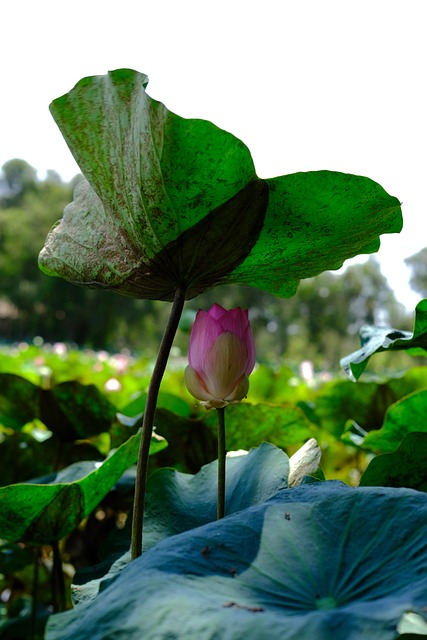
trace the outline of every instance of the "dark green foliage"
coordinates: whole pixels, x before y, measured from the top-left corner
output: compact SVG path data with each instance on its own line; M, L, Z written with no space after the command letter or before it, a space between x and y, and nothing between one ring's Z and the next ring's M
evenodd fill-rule
M407 487L427 492L427 431L425 432L408 432L403 438L398 448L393 452L378 456L373 459L359 481L361 486L374 486Z
M24 378L11 374L0 374L0 424L13 429L19 429L27 423L37 418L56 436L64 442L85 438L107 431L116 412L115 408L94 385L82 385L75 381L64 382L55 386L51 389L44 389L33 384Z
M100 639L104 631L97 621L98 600L128 577L130 518L122 529L117 527L118 518L128 514L134 481L135 436L145 404L144 394L125 405L119 414L96 388L71 382L54 385L49 392L15 375L4 374L1 401L5 437L0 449L4 451L3 478L9 485L0 490L3 517L0 527L0 535L7 539L44 542L67 535L66 549L80 569L75 577L77 612L91 600L90 618L97 626ZM328 507L312 484L313 493L300 493L302 489L286 489L288 457L272 445L263 444L246 456L229 459L227 540L239 539L239 553L227 546L228 557L223 560L211 537L192 538L200 532L199 526L215 520L216 488L216 461L199 470L200 465L215 458L214 412L196 411L194 404L174 395L181 373L169 375L158 402L156 433L169 439L171 445L152 458L149 486L145 529L146 563L152 551L159 550L154 558L173 557L173 543L188 531L187 552L177 547L188 568L195 559L215 558L214 571L203 578L214 581L208 591L215 595L217 578L223 598L217 619L203 603L205 589L198 588L197 610L206 611L210 628L220 628L225 615L238 618L272 613L271 605L264 601L258 589L258 578L252 583L234 582L245 565L244 575L262 571L271 576L272 568L256 552L264 534L252 523L253 509L277 492L285 501L280 507L280 522L266 522L263 529L274 531L275 539L282 540L281 522L288 524L301 516L303 531L283 540L284 548L277 557L299 558L296 544L304 545L304 557L311 552L311 541L323 539L317 532L317 515L300 501L304 495L326 515L322 525L328 527L331 549L317 552L318 561L331 568L339 540L350 540L352 530L374 532L376 512L393 527L404 518L399 511L393 514L379 504L382 488L370 507L355 506L351 528L340 524L341 485L325 483L337 491ZM370 446L369 438L376 437L375 451L394 451L374 458L363 475L360 484L425 489L424 431L426 368L414 369L403 376L378 383L335 381L311 390L288 385L291 375L284 370L283 377L262 366L253 393L265 393L268 388L275 398L275 406L264 403L244 404L228 408L229 448L248 448L268 439L292 450L313 434L324 447L322 465L328 477L335 477L334 465L350 470L366 469L365 444ZM374 638L376 626L384 635L397 626L396 617L368 622L370 605L361 603L356 608L363 612L363 622L355 616L351 602L326 614L304 608L304 624L316 638L317 624L334 626L339 611L345 611L346 633L368 629ZM63 442L61 460L66 467L59 471L51 470L55 452L52 437L40 443L33 437L32 419L43 416L55 430L54 414L61 417L57 437L80 437L86 429L86 440ZM16 576L31 569L31 557L10 543L4 555L4 570ZM358 420L363 427L376 427L348 452L339 441L349 421ZM175 595L162 582L163 565L146 570L162 603L159 588L171 606L165 608L165 622L174 611ZM173 573L167 575L166 584L177 584L177 594L186 594L189 577L176 571L175 560L170 560ZM108 449L104 428L117 450L98 468ZM399 494L403 511L414 509L408 494ZM106 521L103 533L93 529L98 511ZM310 399L310 405L298 407L288 400L291 396ZM124 615L133 610L133 601L126 589L127 604L121 604ZM40 397L48 398L55 411L41 410ZM19 619L25 630L31 628L31 612ZM286 615L286 628L292 629L298 617L288 618L280 604L281 615ZM178 596L177 605L191 617L185 598ZM241 513L245 520L236 520L237 533L233 533L232 513ZM381 599L373 601L386 617L387 604ZM357 575L365 569L362 557L353 565ZM224 563L235 576L232 583L221 569ZM392 607L399 611L400 592L396 590ZM145 583L141 584L149 607L151 592ZM293 577L304 570L303 562L291 569ZM263 622L255 622L254 633L264 633ZM402 441L409 425L418 431ZM4 618L3 624L14 627L18 619ZM403 530L410 539L410 524L403 520ZM90 551L90 540L99 539L97 550ZM86 455L78 458L78 447L86 447ZM40 610L40 625L46 618L46 609ZM103 618L123 622L119 615L107 616ZM86 624L90 638L94 632L91 623ZM35 483L21 482L41 475ZM285 402L277 404L280 389ZM8 476L12 458L14 477ZM132 390L134 370L128 378ZM158 469L164 465L173 465L175 469ZM266 612L248 610L262 606ZM329 598L318 602L334 605ZM274 592L282 599L277 583ZM388 537L386 525L380 533ZM196 597L190 587L190 600ZM222 606L229 601L239 605Z

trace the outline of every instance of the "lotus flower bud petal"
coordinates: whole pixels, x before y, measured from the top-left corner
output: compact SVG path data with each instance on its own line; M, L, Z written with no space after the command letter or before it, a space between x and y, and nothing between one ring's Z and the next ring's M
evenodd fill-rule
M185 371L185 384L192 395L203 402L207 408L217 408L225 406L230 403L240 402L247 394L249 387L248 377L255 364L255 345L248 317L248 312L238 308L228 311L216 303L208 312L200 310L197 314L190 337L189 356L189 365Z
M195 369L189 364L184 371L184 378L185 384L190 393L196 398L202 401L207 401L215 399L208 392L205 385Z

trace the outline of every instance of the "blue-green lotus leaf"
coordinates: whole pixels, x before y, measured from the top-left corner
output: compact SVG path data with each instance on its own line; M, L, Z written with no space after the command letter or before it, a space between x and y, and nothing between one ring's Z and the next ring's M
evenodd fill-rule
M184 638L188 640L211 640L215 638L287 640L331 639L336 640L394 640L402 618L409 610L426 620L427 554L427 495L410 489L364 488L353 489L337 483L326 482L282 491L269 501L218 521L164 540L129 565L89 603L79 605L75 610L52 616L48 625L47 640L104 640L121 637L128 640Z

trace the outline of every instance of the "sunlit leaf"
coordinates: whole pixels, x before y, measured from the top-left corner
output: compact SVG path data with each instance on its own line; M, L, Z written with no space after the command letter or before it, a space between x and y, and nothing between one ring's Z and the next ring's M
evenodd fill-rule
M51 111L86 179L77 186L73 202L66 207L62 220L49 235L38 260L42 270L78 284L109 289L134 297L172 300L177 287L185 288L187 300L216 285L227 283L245 283L284 296L293 296L300 279L313 276L327 269L338 269L346 259L359 253L378 251L380 234L400 231L402 222L399 201L385 192L380 185L367 178L330 171L313 171L264 180L257 177L249 150L238 138L205 120L182 118L146 94L147 76L128 69L119 69L106 75L84 78L69 93L51 103Z
M390 406L386 413L383 425L380 429L371 431L367 434L363 440L362 446L378 453L388 453L396 450L406 435L414 432L427 433L427 424L426 420L427 410L427 390L420 390L409 395Z
M368 178L331 171L313 171L304 173L299 173L268 179L269 200L263 228L257 241L248 257L235 270L231 276L231 281L250 285L287 297L294 294L300 279L312 277L326 270L340 268L346 259L357 254L376 252L380 245L378 235L385 232L397 232L401 230L400 210L398 200L388 195L379 185Z
M423 300L416 306L414 332L403 331L387 327L365 326L361 328L360 333L361 348L353 353L341 359L341 366L351 379L356 380L361 376L367 365L370 357L375 353L386 351L421 349L427 353L427 300Z
M422 493L407 489L373 488L353 489L337 483L325 482L280 492L270 500L218 521L164 540L129 565L89 603L78 605L74 610L52 616L48 624L47 640L89 639L98 640L122 636L130 640L138 640L142 637L211 639L224 638L307 640L326 638L337 640L394 640L403 614L409 610L426 619L425 603L427 571L427 547L425 535L427 520L427 497Z

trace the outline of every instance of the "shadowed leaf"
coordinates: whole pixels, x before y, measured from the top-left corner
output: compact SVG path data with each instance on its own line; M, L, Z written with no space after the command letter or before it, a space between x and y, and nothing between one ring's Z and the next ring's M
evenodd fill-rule
M406 487L416 489L420 491L427 491L427 433L410 432L405 436L397 450L391 453L376 456L371 462L363 474L360 481L360 486L377 486Z
M116 413L116 409L95 385L84 385L76 381L69 381L58 384L51 389L44 389L15 374L0 373L0 425L17 430L36 418L42 421L49 430L63 442L69 442L77 439L86 438L109 430L112 421Z

